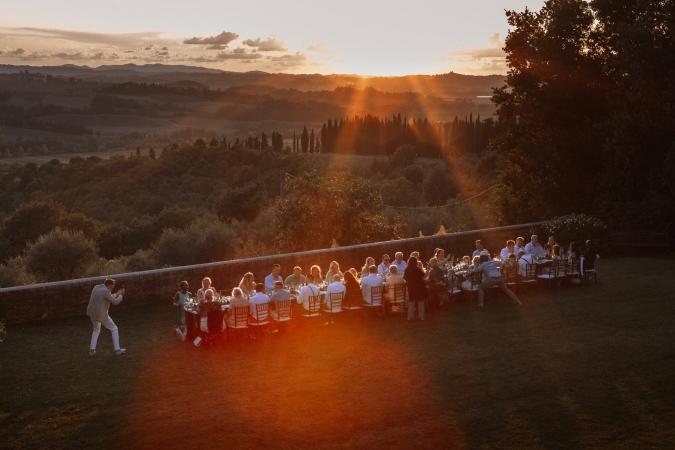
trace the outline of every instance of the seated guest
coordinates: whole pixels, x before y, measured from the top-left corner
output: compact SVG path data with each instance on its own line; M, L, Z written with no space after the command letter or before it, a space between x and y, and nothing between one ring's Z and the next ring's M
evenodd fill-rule
M363 266L362 267L360 275L361 278L367 277L369 273L369 269L371 265L375 265L375 259L372 257L367 257Z
M197 292L197 298L200 302L204 300L206 290L208 290L212 288L212 281L210 277L204 277L202 280L202 286Z
M390 262L390 256L387 254L383 254L381 262L378 266L378 272L379 276L383 279L387 278L389 274Z
M475 243L475 249L472 255L472 257L480 256L486 250L483 245L481 240L476 240Z
M515 255L515 241L513 240L508 240L506 243L506 247L503 248L500 253L500 258L503 262L507 261L510 255Z
M521 250L524 252L525 250L525 239L522 237L517 237L515 241L514 254L516 255L516 259Z
M429 270L426 274L430 297L430 302L434 305L442 305L447 297L448 296L447 285L447 281L444 271L439 267L438 260L433 256L429 261Z
M213 311L217 306L213 303L214 295L214 291L210 288L203 290L203 298L199 302L198 310L200 315L200 319L199 323L200 327L200 331L203 333L208 333L208 316L209 312ZM203 339L202 336L198 336L193 340L193 344L196 348L200 346Z
M299 266L295 266L293 269L293 273L287 277L286 277L285 281L285 285L293 289L297 288L302 285L306 284L307 278L302 272L302 268Z
M494 286L499 287L502 291L519 305L521 305L521 303L517 296L506 286L503 280L502 275L496 264L496 262L490 259L489 255L480 255L480 264L478 270L482 272L483 276L483 280L479 286L478 293L478 307L484 307L484 290Z
M179 338L184 341L186 333L186 323L184 306L187 302L190 295L188 281L181 281L179 285L179 290L174 295L173 304L176 308L176 333Z
M200 314L204 319L208 314L209 312L213 310L216 306L214 302L214 292L211 288L204 290L204 297L199 302L198 309Z
M360 277L359 274L356 269L352 267L353 268L348 269L348 272L351 272L353 276L358 280L356 281L360 281Z
M542 257L546 256L546 251L539 242L537 235L532 235L531 240L525 247L525 253L531 255L535 258Z
M447 262L447 258L445 257L445 253L444 249L438 248L434 250L434 257L435 257L437 261L439 266L444 266Z
M343 307L360 307L363 303L363 298L360 285L353 273L351 271L347 271L344 275L345 294L343 298Z
M374 264L369 267L369 274L361 279L361 285L363 298L366 303L372 304L371 291L371 287L376 287L383 286L383 282L381 278L377 275L377 268Z
M406 284L402 274L398 273L398 270L396 266L392 264L389 269L390 274L385 283L386 287L385 292L385 298L387 301L391 301L395 300L395 289L396 285Z
M421 260L420 253L419 251L412 251L409 256L412 257L416 258L417 260L418 267L424 272L426 272L426 270L423 261Z
M506 261L503 262L503 269L506 270L516 271L517 273L518 266L517 262L517 258L515 254L511 253L508 257Z
M338 274L333 275L333 280L327 287L326 292L325 309L336 311L337 305L331 305L331 294L335 294L342 293L344 299L344 294L346 290L345 286Z
M230 301L230 309L227 316L226 323L228 327L235 327L234 307L249 307L249 299L244 295L242 291L239 287L235 287L232 291L232 298Z
M404 257L403 253L399 251L395 253L395 258L393 262L393 263L397 268L399 273L404 273L407 266L406 260L405 262L403 258Z
M265 290L270 291L274 290L275 282L279 281L283 283L283 279L281 275L281 266L278 264L274 264L272 267L272 272L266 276L264 280L264 284Z
M249 313L252 319L257 321L262 322L268 319L268 310L261 311L260 313L257 313L256 305L264 304L268 304L270 301L270 297L264 293L265 287L263 283L256 283L256 293L249 298Z
M527 265L534 264L534 258L531 254L527 254L522 250L518 255L518 274L521 276L526 276L526 269Z
M246 297L249 297L255 294L256 288L256 284L254 280L254 276L252 272L247 272L242 278L238 286Z
M340 267L338 262L336 261L332 261L329 266L325 279L327 284L331 282L332 281L335 274L339 274L342 280L343 274L340 270Z
M291 299L290 293L284 286L283 282L276 280L273 291L270 297L270 306L273 308L270 310L270 314L274 319L278 319L278 312L279 308L277 307L278 302L286 301Z
M567 256L570 261L576 260L577 258L578 260L581 255L577 244L575 241L571 241L569 245L568 250Z
M554 244L551 248L550 255L551 257L554 261L559 260L561 259L560 248L560 246L558 244Z
M407 319L410 320L414 317L416 309L420 320L424 320L425 316L424 305L427 298L427 290L423 272L419 268L418 262L414 257L410 257L408 261L404 276L408 290L408 312Z
M322 280L319 272L319 277L311 276L308 279L308 283L300 289L296 300L298 305L302 305L305 311L310 311L310 305L309 301L310 297L320 296L320 289L318 285L320 284Z
M555 236L549 236L546 244L544 247L549 255L552 255L553 247L555 245L557 245L557 243L554 237Z
M467 255L466 255L461 258L461 259L458 264L458 268L461 270L466 270L471 264L471 257Z
M483 255L476 255L475 257L474 255L471 261L470 269L475 269L479 267L480 265L480 257Z
M312 282L317 285L321 283L323 279L321 267L317 265L314 265L310 267L310 274L308 278L307 277L307 282Z

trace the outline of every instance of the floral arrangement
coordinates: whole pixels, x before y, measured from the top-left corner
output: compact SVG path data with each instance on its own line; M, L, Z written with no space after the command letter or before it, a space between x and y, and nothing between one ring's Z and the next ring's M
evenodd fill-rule
M541 240L544 242L548 236L555 236L558 242L565 245L572 241L576 241L579 244L583 244L586 240L591 239L597 242L601 242L607 238L607 225L599 218L584 214L573 214L557 217L543 224L540 230L537 230Z

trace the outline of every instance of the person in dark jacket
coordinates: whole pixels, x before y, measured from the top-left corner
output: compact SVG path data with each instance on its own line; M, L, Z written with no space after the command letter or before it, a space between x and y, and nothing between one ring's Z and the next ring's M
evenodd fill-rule
M351 271L346 271L343 276L343 281L345 285L346 290L344 295L342 304L344 308L361 307L363 302L361 287L358 281Z
M404 274L404 278L407 285L409 298L408 299L408 320L411 320L414 316L416 309L420 320L424 320L425 308L425 302L427 298L427 291L424 272L419 268L417 258L411 256L408 260Z

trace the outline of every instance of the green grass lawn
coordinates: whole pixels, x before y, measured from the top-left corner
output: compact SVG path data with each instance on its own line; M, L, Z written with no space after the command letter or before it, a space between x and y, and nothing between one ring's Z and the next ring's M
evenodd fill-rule
M128 356L114 357L108 331L102 333L96 358L87 356L90 327L86 318L9 328L9 339L0 346L0 448L243 448L254 447L487 448L605 448L622 449L675 448L675 258L601 260L599 284L582 287L571 286L554 291L540 289L522 294L524 306L520 309L494 293L488 297L485 311L466 303L452 305L420 322L408 323L398 318L297 330L271 340L210 351L196 350L172 337L173 310L169 307L135 308L130 304L113 309Z

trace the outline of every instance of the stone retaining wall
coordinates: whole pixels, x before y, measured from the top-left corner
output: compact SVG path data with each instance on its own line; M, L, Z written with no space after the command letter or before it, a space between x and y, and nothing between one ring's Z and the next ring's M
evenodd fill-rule
M310 265L319 264L325 272L331 260L338 260L343 270L351 267L361 268L367 256L373 256L378 263L382 254L388 253L393 257L394 252L401 251L406 255L415 250L420 251L423 259L428 259L436 247L444 248L448 255L453 254L457 257L472 253L475 239L482 239L486 247L493 253L499 251L507 240L520 236L526 237L537 223L531 223L426 237L414 238L285 254L258 257L113 275L119 287L125 287L127 292L123 305L168 302L180 280L187 280L194 292L199 287L202 277L210 275L216 288L228 290L237 285L244 272L254 272L256 280L262 280L275 262L281 264L284 276L290 273L293 266L300 265L307 272ZM6 288L0 289L0 321L7 323L17 323L84 315L90 292L93 286L102 281L104 277L97 277Z

